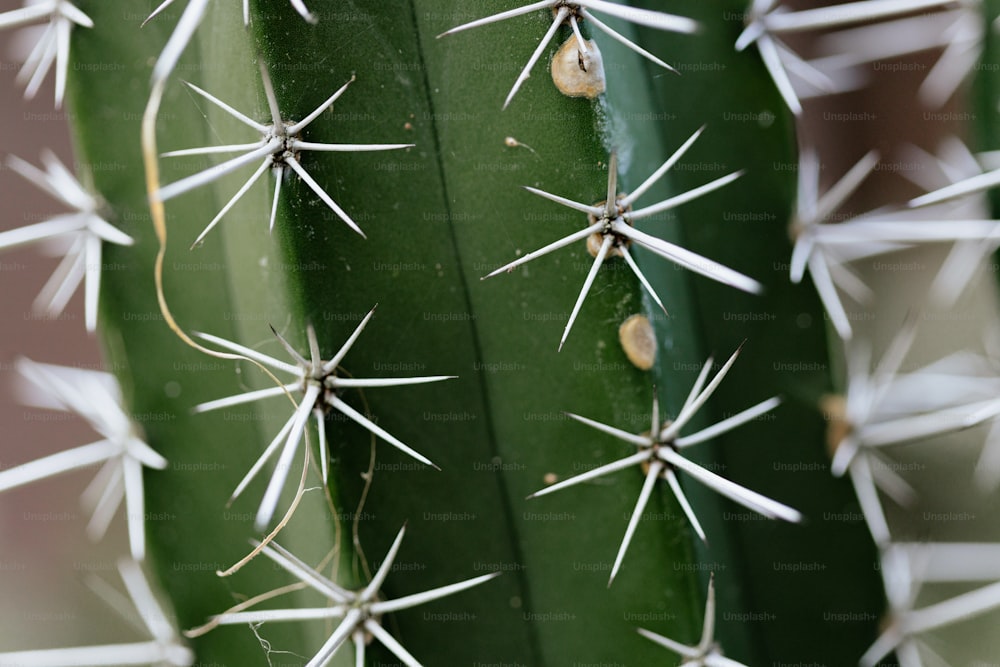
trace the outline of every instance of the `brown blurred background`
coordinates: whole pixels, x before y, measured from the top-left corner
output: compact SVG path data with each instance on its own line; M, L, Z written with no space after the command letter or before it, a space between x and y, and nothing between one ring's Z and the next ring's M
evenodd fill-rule
M98 642L108 638L85 631L87 619L101 619L111 612L85 585L92 571L120 588L114 569L115 553L122 553L122 535L111 534L102 545L90 545L84 534L86 518L79 508L79 495L96 471L96 467L0 494L0 595L6 603L0 606L0 651ZM82 292L75 295L62 319L39 319L32 314L32 302L59 262L33 247L0 252L0 469L95 440L95 434L83 421L55 412L21 407L13 390L13 361L21 355L43 362L99 367L98 341L84 330ZM47 215L65 212L64 208L5 165L7 155L15 155L37 165L42 148L50 148L68 165L73 164L65 109L55 111L51 73L33 101L22 99L23 88L15 82L19 62L13 57L23 36L16 31L0 32L0 149L0 231L42 221ZM0 0L0 12L21 7L21 0Z

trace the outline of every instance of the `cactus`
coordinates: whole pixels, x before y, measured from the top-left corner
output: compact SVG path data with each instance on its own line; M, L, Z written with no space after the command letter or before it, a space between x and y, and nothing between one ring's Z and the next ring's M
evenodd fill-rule
M2 498L100 464L84 499L92 539L121 523L102 548L123 558L94 588L120 603L119 578L140 618L143 639L25 641L0 634L0 664L629 664L877 664L894 651L899 664L970 664L1000 650L986 638L963 640L1000 607L995 538L985 514L996 496L996 445L988 431L1000 413L990 335L997 299L986 266L996 228L978 198L998 180L952 139L915 149L901 133L874 146L842 137L852 121L924 112L922 130L964 113L964 77L975 65L985 20L977 6L961 2L872 0L791 12L775 2L710 2L666 8L655 2L491 2L168 1L143 13L116 2L49 0L0 13L0 27L46 26L24 69L29 97L54 67L55 103L71 110L75 171L48 153L7 158L8 179L23 177L72 211L0 233L0 247L62 242L68 255L37 303L57 315L82 281L86 329L97 330L109 374L21 357L12 366L25 404L75 414L100 434L97 442L24 457L0 470ZM850 112L833 105L888 65L930 74L899 94L908 103ZM886 194L871 185L903 171L917 184ZM939 321L949 324L945 341L928 342ZM919 59L922 48L941 51L931 67Z

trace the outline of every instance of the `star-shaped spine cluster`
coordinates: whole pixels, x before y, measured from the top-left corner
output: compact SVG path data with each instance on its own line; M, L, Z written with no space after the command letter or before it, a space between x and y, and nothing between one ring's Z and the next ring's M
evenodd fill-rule
M276 453L281 452L260 505L255 523L258 530L263 530L271 521L295 455L299 448L310 416L314 418L320 442L320 457L323 481L327 480L329 452L325 429L325 415L332 410L339 412L406 454L426 465L436 467L429 459L412 449L339 397L345 389L376 388L430 383L450 379L455 376L436 376L401 378L372 378L366 379L338 376L337 369L375 313L374 307L363 319L340 349L328 360L322 359L318 340L312 326L306 327L310 357L303 356L275 330L275 335L294 362L289 363L236 343L209 334L199 334L203 339L232 352L243 355L278 372L292 376L293 380L287 384L242 393L195 406L197 412L211 411L293 393L302 394L296 409L233 493L233 498L237 497Z
M44 0L31 4L27 4L23 8L0 13L0 30L21 28L44 22L45 26L39 39L27 55L17 80L25 86L25 96L28 100L34 97L54 63L56 68L55 95L55 107L61 107L65 93L67 74L70 64L70 35L75 26L90 28L94 25L92 19L68 0Z
M421 665L381 624L382 615L406 609L461 592L493 579L502 573L496 572L394 599L386 599L380 591L394 564L405 533L405 525L398 533L381 564L366 586L358 590L346 589L309 566L287 550L274 543L262 547L262 553L305 585L324 596L328 604L322 607L263 610L247 610L243 606L216 616L210 623L190 634L195 636L219 625L249 624L317 619L337 619L338 623L323 645L307 663L307 667L323 667L329 664L346 641L350 640L354 643L356 665L365 665L366 644L372 637L392 652L394 656L408 666Z
M0 471L0 492L97 464L103 465L83 496L84 504L91 508L92 518L88 526L88 535L97 540L105 534L120 505L125 504L131 554L134 559L142 560L145 554L145 508L143 468L164 469L168 462L141 439L138 430L121 404L121 394L116 380L108 373L39 363L23 358L16 363L23 380L21 388L27 402L43 408L71 412L83 418L102 438L94 442Z
M751 278L675 244L653 236L634 227L634 223L665 212L729 184L741 176L743 172L735 172L648 206L633 211L632 205L672 168L702 133L702 127L687 140L651 175L631 194L618 193L617 159L613 153L608 166L607 198L599 204L590 205L578 202L531 187L525 187L529 192L588 215L589 225L492 271L484 279L503 273L561 248L587 240L588 249L595 258L562 334L558 349L563 346L603 263L613 255L622 257L647 291L666 313L665 306L629 252L630 245L634 243L677 265L722 283L750 293L761 293L763 286Z
M706 536L677 478L677 471L683 472L720 494L764 516L792 522L801 522L802 515L795 510L724 478L712 472L683 456L683 449L712 439L773 410L781 401L776 397L772 397L715 424L683 437L679 432L689 423L719 386L740 353L737 349L709 382L708 376L713 364L712 358L706 362L676 418L661 424L658 401L654 394L650 432L638 435L568 412L569 417L636 447L637 451L633 454L551 485L533 494L532 498L541 496L624 469L639 465L644 467L644 483L616 557L609 580L609 587L619 570L626 552L658 479L665 480L695 531L703 541Z
M301 138L301 133L342 95L353 81L353 77L319 106L301 120L291 121L283 119L274 90L265 65L261 60L260 72L271 116L271 123L258 122L195 85L186 84L196 93L226 113L259 133L261 138L255 142L174 150L164 153L165 157L236 153L242 154L207 169L160 188L158 195L161 201L166 201L191 190L208 184L244 166L259 162L259 166L208 224L193 243L198 244L223 217L268 170L275 171L275 182L270 212L269 229L274 226L282 183L287 169L294 173L342 220L354 231L364 237L361 228L330 196L301 164L301 153L305 151L342 152L375 151L410 148L413 144L329 144L306 141Z
M7 164L12 170L72 210L38 223L0 233L0 250L35 244L52 244L58 246L64 258L35 301L34 308L54 318L61 313L81 282L85 282L85 324L88 331L94 331L97 325L103 246L104 242L125 246L133 245L134 240L105 219L105 207L100 199L88 192L69 170L51 151L43 151L42 158L45 172L15 156L8 156Z
M507 107L551 42L560 26L568 24L573 31L581 57L587 58L588 46L580 30L580 23L585 20L596 28L627 47L663 68L673 71L671 66L624 36L599 19L593 12L603 13L635 24L678 33L693 33L699 29L697 22L685 17L623 5L605 0L541 0L523 6L469 22L450 29L439 35L441 37L474 28L547 9L553 13L553 21L515 82L504 102L503 109Z

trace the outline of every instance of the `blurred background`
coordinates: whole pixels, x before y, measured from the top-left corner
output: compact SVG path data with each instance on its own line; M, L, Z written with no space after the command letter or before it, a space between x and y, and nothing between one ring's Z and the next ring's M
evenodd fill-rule
M110 534L107 541L93 546L85 537L86 517L79 509L79 496L97 469L89 469L7 492L0 503L0 591L5 602L0 607L0 649L9 650L52 646L97 643L108 639L98 624L89 621L107 616L110 608L87 588L93 572L120 589L114 561L125 545L124 534ZM33 247L0 252L0 469L95 440L95 434L82 420L60 413L23 407L13 389L13 361L19 356L52 363L101 368L98 340L84 331L82 291L74 296L61 319L42 319L32 313L32 302L59 262ZM0 38L0 157L15 155L37 165L42 148L52 149L64 163L72 167L73 159L65 110L53 110L53 78L49 75L34 100L24 100L15 81L19 67L18 53L25 33L5 30ZM60 204L4 165L0 166L0 231L24 226L65 211ZM21 0L0 0L0 12L22 7Z

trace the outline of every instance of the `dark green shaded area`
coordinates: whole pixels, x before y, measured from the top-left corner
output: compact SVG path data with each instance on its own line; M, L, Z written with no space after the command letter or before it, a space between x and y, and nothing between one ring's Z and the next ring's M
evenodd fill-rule
M644 47L671 54L681 76L654 78L656 96L676 114L658 126L668 144L680 142L701 124L708 124L704 135L691 150L689 159L697 168L676 173L678 189L692 188L720 174L743 168L746 175L725 188L725 196L700 198L676 212L689 248L755 277L767 286L764 296L746 295L706 281L693 282L703 343L721 361L743 342L744 352L715 397L716 416L729 416L772 395L782 396L783 404L772 413L717 440L722 475L797 509L807 517L803 526L763 520L728 502L723 508L722 520L736 534L719 580L720 596L743 595L746 607L737 610L723 597L720 604L732 614L730 623L719 622L722 639L739 624L753 637L759 662L853 664L877 635L876 621L883 607L874 549L849 481L832 477L825 445L825 424L817 403L829 387L825 317L811 284L791 285L787 274L792 245L787 231L794 199L796 164L793 121L753 48L738 54L732 46L743 27L744 2L709 2L692 9L706 28L696 41L688 41L647 30L639 31ZM712 544L706 556L720 559Z

